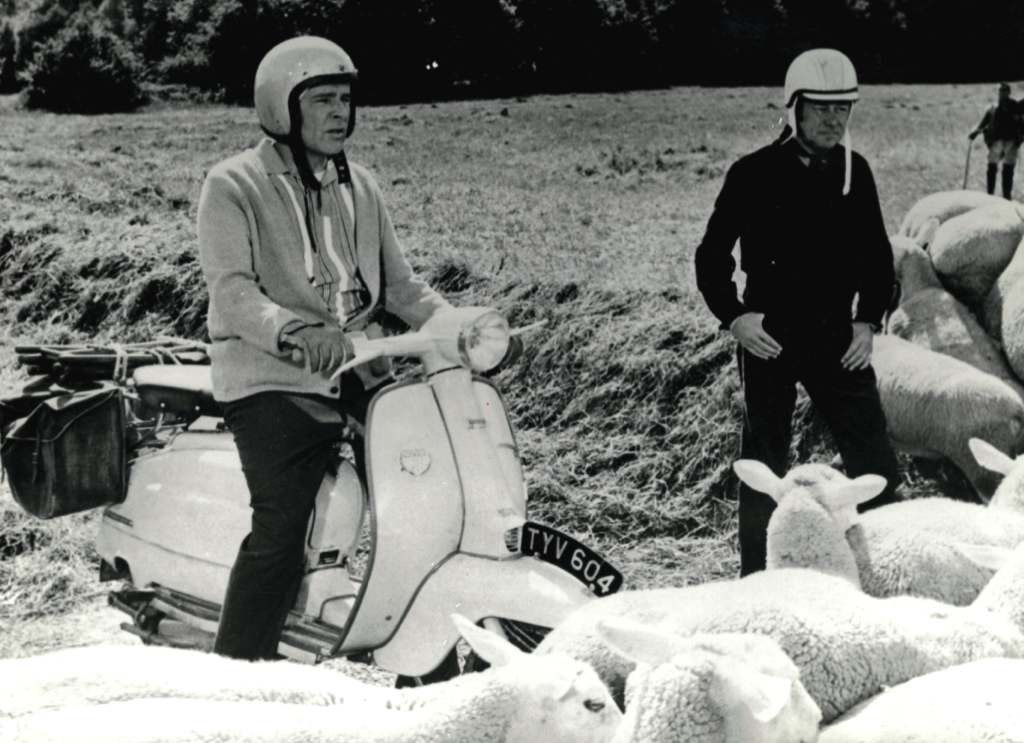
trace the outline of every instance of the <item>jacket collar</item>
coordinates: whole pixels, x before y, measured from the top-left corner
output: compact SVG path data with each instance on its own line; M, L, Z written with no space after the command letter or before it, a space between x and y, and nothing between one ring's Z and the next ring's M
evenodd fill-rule
M297 178L301 178L290 149L286 144L276 141L269 137L265 137L256 145L256 154L268 175L289 174ZM338 181L337 171L332 162L328 162L328 172L322 183L323 187Z

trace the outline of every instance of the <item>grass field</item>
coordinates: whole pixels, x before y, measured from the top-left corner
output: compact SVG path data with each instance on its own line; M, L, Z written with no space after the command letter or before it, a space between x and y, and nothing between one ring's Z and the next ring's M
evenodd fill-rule
M727 469L737 445L739 408L730 341L718 332L694 287L691 258L727 166L733 159L775 138L782 113L777 88L679 88L652 92L494 100L362 109L349 156L376 171L408 255L419 270L456 302L495 304L515 321L550 320L519 364L499 377L516 419L535 515L593 542L621 566L632 586L680 584L735 574L734 515ZM0 112L0 394L11 395L21 380L12 362L13 343L88 339L144 340L160 333L202 338L206 299L195 256L194 209L204 173L216 161L257 141L254 112L244 108L153 108L139 114L89 117ZM968 133L995 92L995 85L865 87L851 123L854 145L872 164L890 230L915 200L929 192L961 187ZM69 608L101 589L94 576L89 545L97 523L92 513L45 524L29 520L5 496L0 537L33 549L0 562L0 627ZM924 472L907 461L906 486L915 493L958 486L942 467ZM803 412L794 448L800 457L827 456L827 442ZM973 187L982 186L984 154L979 142L973 157Z

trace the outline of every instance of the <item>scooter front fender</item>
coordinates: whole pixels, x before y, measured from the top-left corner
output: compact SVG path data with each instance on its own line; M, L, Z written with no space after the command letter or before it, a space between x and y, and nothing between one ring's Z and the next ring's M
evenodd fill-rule
M567 573L547 563L528 557L505 560L494 560L457 553L440 565L424 583L395 633L384 645L374 651L375 662L382 668L405 676L421 676L435 669L455 645L459 636L450 617L451 613L458 613L475 622L487 617L497 617L525 622L551 628L561 622L570 612L595 598L588 588Z

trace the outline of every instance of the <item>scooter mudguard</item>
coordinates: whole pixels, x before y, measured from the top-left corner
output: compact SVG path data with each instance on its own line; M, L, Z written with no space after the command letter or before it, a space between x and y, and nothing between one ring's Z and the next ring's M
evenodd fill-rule
M453 556L434 572L419 592L394 635L374 653L375 663L385 669L406 676L421 676L435 669L453 648L459 637L450 616L455 611L475 622L487 617L511 619L550 628L564 620L571 611L595 598L588 588L567 573L540 560L525 558L498 561L462 554Z

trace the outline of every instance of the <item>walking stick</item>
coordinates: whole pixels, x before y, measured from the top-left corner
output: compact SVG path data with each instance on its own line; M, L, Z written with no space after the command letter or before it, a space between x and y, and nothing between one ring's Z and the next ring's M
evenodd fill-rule
M966 157L962 189L966 189L967 187L969 174L970 160L973 143L973 139L969 139Z

